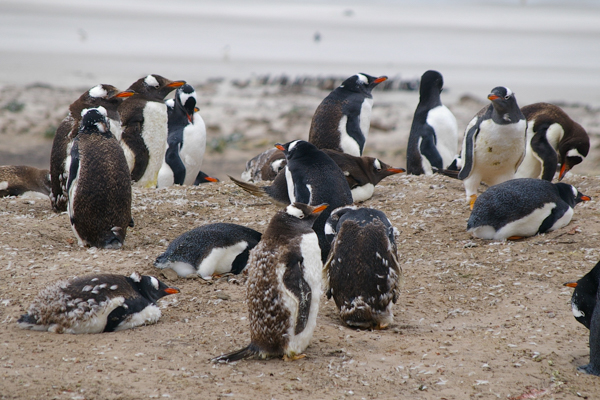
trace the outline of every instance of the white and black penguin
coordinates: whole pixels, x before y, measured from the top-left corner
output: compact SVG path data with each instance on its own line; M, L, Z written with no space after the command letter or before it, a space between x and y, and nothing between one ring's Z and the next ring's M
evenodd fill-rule
M375 86L387 80L387 76L374 77L363 73L359 73L348 78L338 87L331 92L318 106L312 119L308 141L320 149L331 149L347 153L356 156L362 155L369 132L373 102L372 91Z
M581 125L574 121L558 106L547 103L536 103L520 108L528 122L527 133L527 144L525 158L517 170L516 177L520 178L524 177L544 179L549 181L553 181L558 165L560 165L558 180L560 181L570 169L583 161L590 149L590 140L586 131Z
M475 201L466 229L478 238L498 240L517 239L551 231L564 227L571 221L575 205L583 201L589 201L590 197L580 193L575 187L564 183L554 183L544 180L529 178L520 178L507 181L491 187Z
M456 118L450 110L442 104L440 95L443 87L443 77L438 71L428 70L422 76L420 82L420 99L414 114L407 146L407 173L415 175L433 175L433 168L442 169L447 168L458 155L458 130Z
M100 84L83 93L78 99L69 106L69 113L58 126L53 141L50 162L51 192L50 199L54 212L63 212L67 210L68 196L66 189L68 174L66 162L71 150L72 142L78 132L81 120L82 110L102 106L106 110L111 132L119 139L121 131L121 126L118 108L124 99L133 95L132 91L120 92L114 85Z
M466 128L461 157L463 164L458 176L463 182L466 192L466 200L472 204L477 196L479 186L482 181L489 186L498 184L513 178L525 154L525 143L527 122L516 101L514 94L508 87L495 87L487 98L492 101L488 107L484 107L470 122Z
M195 185L199 185L205 183L209 183L218 182L220 181L216 178L208 175L202 171L199 171L195 179L194 184Z
M166 101L168 117L168 129L167 148L164 161L159 171L157 187L165 187L175 185L192 185L200 170L206 146L206 127L197 107L197 97L195 89L189 83L177 88L174 98Z
M9 165L5 166L0 166L0 197L11 196L18 196L22 195L46 198L51 192L51 183L49 170L45 169L40 169L29 166L16 166Z
M171 81L159 75L151 74L134 82L128 89L136 93L120 105L118 111L120 116L122 128L121 142L131 174L133 185L139 187L156 187L157 183L158 173L163 163L167 146L168 126L167 106L164 102L165 97L172 91L184 85L186 81Z
M273 216L260 242L250 253L248 264L247 297L251 338L251 343L243 349L214 358L214 362L236 361L244 358L255 357L265 358L282 356L286 359L293 360L304 357L303 353L312 338L316 323L322 289L322 264L317 236L311 227L321 212L327 208L326 204L314 206L298 203L293 203Z
M600 262L598 262L593 269L576 282L569 282L564 285L575 288L571 300L572 312L576 320L590 330L589 340L590 356L590 363L577 369L588 374L600 376L600 309L595 307L599 300L598 288L600 283Z
M284 153L276 148L271 148L254 157L246 163L246 167L244 171L241 175L241 180L248 182L270 181L274 180L277 175L285 166L287 162Z
M393 322L392 308L399 296L402 270L398 260L396 240L396 230L383 212L370 208L343 207L333 211L328 219L325 230L327 235L332 241L332 248L323 270L326 294L329 299L333 297L343 322L351 327L383 329Z
M186 232L172 241L164 253L158 256L154 264L158 269L171 268L181 277L186 277L195 273L205 279L210 278L214 275L219 275L227 273L238 274L242 272L246 266L250 250L256 246L261 238L261 233L250 228L235 224L227 223L216 223L204 225Z
M70 155L67 160L69 174L67 186L68 198L68 211L72 228L80 246L91 246L101 248L120 248L124 242L128 226L134 226L131 214L132 192L130 174L123 151L114 135L110 132L104 107L83 110L78 136L74 140Z
M44 288L32 302L27 312L18 319L18 326L24 329L57 333L80 334L88 334L119 331L158 322L162 312L157 305L157 300L167 295L179 293L179 289L168 286L154 277L141 275L135 271L130 277L112 274L99 274L58 281Z

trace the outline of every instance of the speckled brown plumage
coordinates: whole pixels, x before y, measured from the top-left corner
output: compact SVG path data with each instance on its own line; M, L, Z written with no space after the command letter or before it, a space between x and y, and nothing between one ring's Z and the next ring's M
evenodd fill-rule
M45 195L50 195L51 186L49 171L46 169L40 169L28 166L0 166L0 197L9 196L17 196L27 192L38 192Z

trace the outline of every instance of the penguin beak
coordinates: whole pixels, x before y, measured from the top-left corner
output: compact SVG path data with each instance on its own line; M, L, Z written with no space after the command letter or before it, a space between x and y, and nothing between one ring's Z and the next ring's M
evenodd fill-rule
M387 171L394 174L406 172L406 170L402 168L395 168L391 167L386 170Z
M182 86L186 84L186 81L174 81L165 86L172 88L177 88Z
M566 173L570 170L569 169L566 163L566 162L562 164L558 179L558 181L561 181Z
M591 197L582 194L579 198L581 202L582 201L590 201L591 199Z
M321 212L326 209L329 205L327 204L323 204L318 206L311 212L314 214L320 213Z
M489 94L488 97L489 100L493 101L500 98L500 97L492 93L493 94Z
M218 182L218 179L211 177L205 177L204 179L210 182Z
M128 91L123 91L116 94L114 97L123 98L131 97L131 96L135 94L135 92L130 90L126 90Z
M373 81L373 84L378 84L387 80L389 78L386 76L382 76L377 78Z
M180 290L178 288L174 287L170 287L163 290L168 294L175 294L180 293Z
M197 107L195 107L194 110L194 112L198 112L201 110Z
M275 147L280 150L282 151L286 151L285 150L284 146L279 143L278 143L274 145L276 146Z
M568 282L563 284L563 285L568 287L575 288L577 287L577 283L576 281L574 282Z

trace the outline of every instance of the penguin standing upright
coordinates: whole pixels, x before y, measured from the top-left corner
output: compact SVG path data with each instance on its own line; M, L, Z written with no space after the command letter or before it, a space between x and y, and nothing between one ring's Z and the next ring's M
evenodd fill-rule
M398 259L394 228L383 212L370 208L342 207L332 212L326 224L326 234L332 238L332 249L323 270L324 279L326 283L325 291L328 298L333 297L342 319L348 325L363 328L383 329L393 322L392 306L398 299L402 272Z
M422 75L420 83L420 99L414 114L407 147L407 173L417 175L425 174L430 175L434 173L432 167L439 169L447 168L458 155L458 131L456 119L450 110L442 104L440 96L443 86L443 77L438 71L428 70Z
M78 136L74 140L70 155L67 160L69 175L67 186L68 196L68 211L72 228L80 246L87 245L102 248L120 248L125 240L127 227L132 224L131 212L132 194L129 169L122 149L116 139L109 130L104 107L83 110Z
M322 294L322 265L317 237L311 226L327 205L323 204L315 207L299 203L293 203L273 216L260 242L250 253L248 264L247 300L249 311L251 342L248 346L240 350L214 358L214 362L234 361L254 356L264 358L284 355L284 359L293 360L304 357L303 352L311 340L316 324L320 298Z
M589 201L590 197L580 193L577 189L570 185L563 183L554 184L545 180L529 178L519 178L510 180L491 187L474 201L473 209L467 224L467 230L477 238L498 240L511 239L517 239L551 231L564 227L571 221L575 205L583 201Z
M552 181L557 169L557 164L560 165L558 180L560 181L572 167L582 162L589 152L590 144L589 136L583 127L572 119L558 106L547 103L536 103L520 108L528 122L527 133L527 144L525 158L517 170L516 177L523 178L537 178Z
M513 178L517 169L524 157L527 122L517 103L513 92L508 87L495 87L487 97L491 102L490 106L485 107L471 120L466 129L461 156L463 163L462 168L458 174L458 178L462 180L466 191L466 199L472 206L477 196L479 186L482 181L490 186L498 184Z
M186 81L172 81L158 75L149 75L138 80L127 89L136 93L121 104L118 109L120 116L122 128L121 145L124 151L131 174L131 179L136 187L155 187L157 183L157 176L164 160L167 142L168 130L168 124L167 107L164 102L164 98L173 90L184 85Z
M373 102L372 89L380 83L387 80L387 76L375 77L363 73L359 73L348 78L328 95L317 108L312 119L309 135L309 141L320 149L331 149L347 153L356 156L361 156L368 136Z
M0 197L9 196L28 195L36 193L44 197L48 196L51 192L51 184L49 170L26 166L11 166L0 166Z
M196 92L191 85L186 84L177 89L174 99L166 101L168 117L168 129L167 148L164 160L158 176L158 187L165 187L175 185L192 185L200 170L206 146L206 129L205 124L196 107L197 101Z
M599 301L600 267L600 261L589 272L576 282L569 282L564 285L575 288L571 300L572 312L577 321L582 324L590 330L589 338L590 358L589 364L578 367L579 371L584 372L588 374L600 376L600 308L596 307Z
M31 304L27 312L18 319L18 326L24 329L57 333L81 334L119 331L157 322L161 315L161 309L156 305L157 300L167 295L179 293L179 289L168 286L154 277L141 275L135 271L130 277L112 274L104 274L92 275L55 282L41 291Z
M124 99L133 95L132 91L119 92L113 85L100 84L83 93L78 99L69 106L69 113L58 126L52 145L50 163L51 193L50 197L52 207L55 212L63 212L67 210L68 198L66 188L68 176L68 169L65 164L66 160L70 153L73 139L77 135L81 120L82 110L101 106L105 108L110 125L110 130L119 140L121 129L121 124L117 109Z

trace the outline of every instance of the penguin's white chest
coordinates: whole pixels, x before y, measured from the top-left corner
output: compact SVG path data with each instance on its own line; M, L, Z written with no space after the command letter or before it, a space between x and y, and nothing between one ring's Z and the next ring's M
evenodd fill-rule
M166 104L158 102L147 102L143 111L144 121L141 134L149 153L149 158L148 165L143 175L135 185L139 187L156 187L158 173L162 164L166 152L168 131L167 124L168 118Z
M448 167L456 157L458 150L458 131L456 118L450 110L445 105L441 105L430 110L427 115L426 123L434 129L436 137L436 147L442 159L444 168Z
M519 167L515 176L517 178L541 178L544 160L538 154L534 152L531 146L531 141L534 135L534 131L535 119L528 122L527 130L525 158ZM549 144L554 150L558 149L558 145L564 134L564 130L561 125L556 123L551 125L546 132L546 138Z
M184 181L184 185L193 185L196 177L201 167L206 145L206 128L203 120L198 113L194 114L193 124L186 126L183 132L183 143L179 155L186 169L186 173Z

